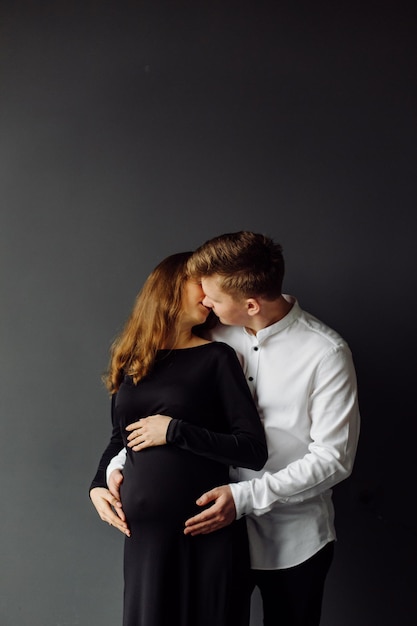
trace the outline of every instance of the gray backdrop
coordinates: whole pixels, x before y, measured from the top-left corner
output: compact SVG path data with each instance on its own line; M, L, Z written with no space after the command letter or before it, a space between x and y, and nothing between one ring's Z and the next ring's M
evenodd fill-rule
M163 256L195 246L222 232L249 229L268 234L283 244L288 267L284 290L297 296L302 306L336 328L350 343L358 369L363 429L354 475L336 490L338 544L325 595L323 626L415 625L417 618L415 594L415 375L415 236L412 219L416 204L416 19L413 4L365 2L356 10L344 2L217 2L99 1L24 2L3 0L0 7L1 187L0 253L1 257L1 446L0 623L4 626L113 626L121 623L123 537L100 521L88 499L88 486L109 433L109 400L99 378L106 366L110 342L120 328L146 275ZM255 596L252 626L261 625L259 601Z

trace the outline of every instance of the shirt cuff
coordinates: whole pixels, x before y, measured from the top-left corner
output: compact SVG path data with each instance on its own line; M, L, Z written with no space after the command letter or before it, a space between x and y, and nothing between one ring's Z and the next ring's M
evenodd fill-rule
M253 512L253 508L251 496L250 481L244 481L242 482L228 484L231 490L235 505L236 511L236 519L239 519Z

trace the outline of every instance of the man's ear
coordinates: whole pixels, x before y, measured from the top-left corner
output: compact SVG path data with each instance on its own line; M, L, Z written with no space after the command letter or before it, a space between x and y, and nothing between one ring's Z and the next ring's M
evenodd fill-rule
M259 301L255 298L250 298L246 300L246 302L247 314L250 316L254 316L260 312L260 305Z

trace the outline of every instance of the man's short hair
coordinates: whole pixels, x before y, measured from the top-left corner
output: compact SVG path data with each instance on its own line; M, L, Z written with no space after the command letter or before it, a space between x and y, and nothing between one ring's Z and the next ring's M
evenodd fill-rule
M281 245L274 242L270 237L248 231L241 231L233 233L223 234L207 241L195 251L188 261L189 274L197 278L215 275L219 275L219 287L226 293L237 299L255 297L262 297L268 300L274 300L281 295L285 266Z

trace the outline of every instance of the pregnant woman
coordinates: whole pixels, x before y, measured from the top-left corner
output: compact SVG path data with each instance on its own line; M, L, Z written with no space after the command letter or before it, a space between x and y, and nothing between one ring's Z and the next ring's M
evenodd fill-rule
M202 303L204 295L200 284L187 276L187 261L191 254L187 252L170 256L161 262L146 280L124 329L113 344L106 383L111 395L113 430L111 440L102 457L89 492L94 504L96 491L106 489L105 470L111 458L125 445L128 451L121 492L122 503L130 533L125 539L124 562L124 607L123 626L246 626L249 621L249 599L248 586L249 562L245 520L241 519L215 533L193 537L184 534L184 522L199 511L195 501L201 494L219 485L229 483L229 465L259 469L266 463L267 449L262 425L235 352L227 344L206 341L201 335L210 313Z

